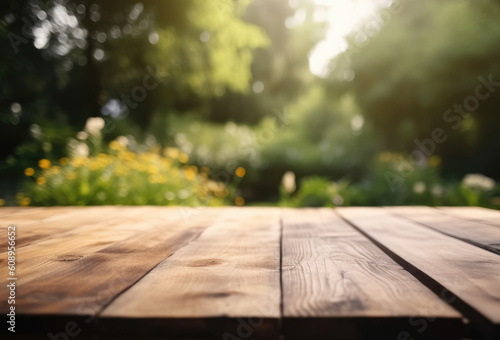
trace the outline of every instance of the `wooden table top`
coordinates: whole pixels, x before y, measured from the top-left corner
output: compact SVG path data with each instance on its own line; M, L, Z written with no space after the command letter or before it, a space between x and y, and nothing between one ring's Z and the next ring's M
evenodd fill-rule
M8 331L5 322L0 331L2 338L33 339L144 339L355 339L462 339L469 338L500 339L500 212L483 208L419 207L353 208L312 208L304 209L247 207L243 208L123 207L103 207L0 208L1 247L0 276L4 283L0 287L0 311L5 316L9 311L10 278L15 276L15 335ZM8 269L8 225L15 225L16 268L13 274Z

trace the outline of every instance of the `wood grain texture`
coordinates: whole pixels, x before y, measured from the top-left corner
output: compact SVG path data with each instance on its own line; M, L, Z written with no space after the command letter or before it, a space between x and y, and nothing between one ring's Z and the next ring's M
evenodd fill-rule
M42 220L47 218L56 217L61 217L67 214L75 214L81 212L85 210L89 210L89 207L5 207L0 209L0 214L5 208L6 212L0 215L1 218L17 219Z
M178 218L183 218L189 215L191 210L186 208L164 207L150 207L146 206L140 207L101 206L97 207L56 207L50 209L54 209L54 213L48 208L21 208L21 215L0 219L5 226L13 224L17 226L16 244L18 248L24 247L38 242L79 233L84 233L87 228L104 223L117 223L138 220L147 221L147 217L157 211ZM0 239L0 253L5 252L7 239L2 237Z
M476 221L484 223L498 227L500 227L500 211L496 210L479 207L439 207L440 210L447 214L470 220Z
M36 209L34 208L13 207L0 207L0 218L6 217L15 213L17 213L21 210Z
M500 320L500 257L492 253L425 227L397 216L391 215L388 211L378 208L340 208L336 211L354 225L406 269L412 273L439 295L446 298L449 302L470 319L481 326L489 337L497 337Z
M125 216L128 214L137 214L135 210L129 210L110 207L70 207L56 207L53 211L48 208L24 208L12 215L0 219L0 224L5 225L17 225L16 243L18 247L28 245L44 239L57 237L64 233L73 232L77 229L84 228L89 224L94 223L99 223L115 216ZM0 238L0 252L4 252L6 244L6 238Z
M21 331L45 338L49 332L57 334L72 320L83 330L78 338L121 338L140 339L147 337L166 339L277 339L283 335L288 339L351 339L355 337L371 339L439 339L470 338L459 319L460 315L436 297L441 296L466 315L483 334L497 340L500 317L499 256L423 225L427 223L470 238L490 245L497 212L479 209L472 214L427 208L409 208L405 218L383 208L346 208L338 210L347 221L330 209L231 208L106 207L59 207L51 208L0 208L0 244L5 244L7 224L18 224L18 286L17 316ZM4 247L0 252L0 277L6 277ZM0 311L7 310L6 299L1 299ZM5 297L6 289L0 285L0 295ZM6 328L0 330L2 340Z
M239 318L249 324L248 333L254 336L277 336L277 326L280 315L280 210L272 208L228 208L218 221L205 230L199 237L161 263L145 277L119 297L101 313L99 323L104 330L109 329L113 332L119 327L126 334L136 331L138 326L145 320L148 325L147 330L142 328L141 332L157 335L162 334L184 336L221 338L227 333L239 338L241 329Z
M102 222L82 223L85 227L79 227L70 232L58 233L51 237L29 245L18 247L17 252L17 264L18 284L22 285L48 274L62 270L65 266L71 266L71 262L79 260L114 243L136 234L149 232L151 228L165 222L180 218L176 210L172 210L165 214L165 210L161 210L146 208L135 209L135 214L121 212ZM4 287L0 287L0 293Z
M386 209L392 213L396 214L448 235L462 240L500 255L500 228L489 225L476 221L466 220L456 217L448 215L437 209L426 207L387 207Z
M220 212L209 210L204 213L188 218L177 218L172 221L169 217L153 219L153 226L143 233L128 237L87 256L71 261L66 261L68 265L21 285L18 289L18 299L16 303L17 309L27 314L48 315L91 316L98 312L120 293L141 278L160 262L194 239L215 219ZM4 311L6 301L0 301L0 307ZM164 215L175 211L166 209Z
M284 331L287 338L342 338L349 339L367 336L374 338L395 338L406 333L418 338L418 327L412 324L412 320L431 316L436 319L432 326L439 328L444 334L451 335L461 325L460 314L444 302L360 233L337 216L329 209L289 209L284 213L282 246L283 252L282 267ZM429 329L425 334L428 339L439 335Z

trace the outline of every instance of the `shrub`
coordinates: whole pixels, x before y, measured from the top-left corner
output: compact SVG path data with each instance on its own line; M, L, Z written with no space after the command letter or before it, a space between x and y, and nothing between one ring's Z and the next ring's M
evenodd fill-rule
M151 147L148 151L142 151L140 147L134 152L127 147L129 140L125 137L119 137L108 145L102 143L101 130L103 126L101 118L90 118L85 129L76 135L79 140L73 139L68 144L71 157L64 157L55 162L45 159L40 160L37 167L26 168L24 172L26 176L23 193L16 195L19 205L41 205L45 206L64 205L177 205L197 206L202 205L210 206L227 204L230 197L234 196L234 188L230 188L223 183L209 179L210 169L205 167L200 168L188 164L189 156L177 148L168 147L163 149L158 146ZM243 177L241 169L237 177Z
M159 148L143 153L134 153L114 140L110 144L111 154L100 153L96 156L62 158L56 165L45 159L40 160L37 169L29 168L24 171L29 178L25 183L23 196L18 197L22 205L105 205L109 204L132 205L223 205L230 192L223 183L213 181L208 178L209 169L186 165L188 159L187 155L174 148L166 148L161 155Z
M441 178L437 170L441 160L436 156L430 157L425 164L416 165L410 175L406 177L401 177L390 185L387 178L387 173L395 174L406 158L403 154L393 153L381 153L378 158L369 177L357 183L350 183L344 180L334 182L325 177L306 177L301 180L299 190L292 195L282 187L280 205L301 207L306 206L372 206L395 205L423 205L436 206L440 205L461 206L482 206L494 208L498 206L500 201L498 197L499 189L496 183L491 179L479 174L468 174L462 181L452 180L446 181Z

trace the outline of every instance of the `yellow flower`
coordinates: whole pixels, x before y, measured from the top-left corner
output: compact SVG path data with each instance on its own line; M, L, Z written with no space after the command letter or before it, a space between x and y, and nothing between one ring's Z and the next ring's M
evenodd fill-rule
M40 178L37 178L36 182L38 183L36 184L42 185L46 183L46 179L43 177L39 177Z
M216 192L221 191L225 188L223 184L219 182L209 180L207 184L208 189L213 192Z
M180 157L178 158L181 163L187 163L189 159L188 155L184 153L182 153L178 156Z
M119 150L121 148L121 144L117 141L115 140L111 142L110 143L109 145L110 149L115 150Z
M67 165L69 160L68 159L67 157L64 157L59 160L60 165L65 166L63 165Z
M429 161L429 165L433 167L436 167L440 165L441 163L441 158L438 156L431 156L428 161Z
M239 196L235 198L235 204L239 206L240 206L244 205L245 201L243 197Z
M59 174L61 171L61 167L59 166L53 166L51 169L53 174Z
M195 179L197 172L197 168L194 166L184 166L183 169L185 178L189 180L191 180Z
M47 169L51 166L51 162L49 160L45 159L41 159L38 163L39 167L43 169Z
M235 170L235 174L239 177L240 177L240 178L245 176L246 172L246 171L243 167L239 167Z
M5 200L4 199L0 199L0 206L6 205L5 204Z
M147 172L151 174L158 174L159 170L158 169L155 165L149 165L148 169L147 167Z
M92 160L89 166L90 170L94 171L99 169L104 166L105 166L105 163L101 160L98 158Z
M52 167L46 170L44 174L48 175L46 176L56 175L60 173L61 171L61 167L59 166L52 166Z
M20 200L20 205L23 206L27 206L31 203L31 199L27 197Z
M168 147L164 149L164 154L167 158L168 157L176 159L180 156L181 153L179 149L170 147Z
M26 168L24 172L25 175L28 176L33 176L34 174L34 169L32 168Z
M86 164L87 159L83 157L72 158L71 165L74 167L80 167Z

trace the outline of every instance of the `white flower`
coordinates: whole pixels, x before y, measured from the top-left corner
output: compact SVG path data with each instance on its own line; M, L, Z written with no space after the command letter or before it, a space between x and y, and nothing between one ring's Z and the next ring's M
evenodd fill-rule
M127 147L129 143L129 141L127 137L123 136L120 136L116 138L116 141L123 147Z
M418 194L421 194L425 192L426 188L426 187L425 183L421 182L416 182L413 186L413 191Z
M477 189L483 191L488 191L492 190L495 186L495 184L496 184L494 180L481 174L468 174L462 179L462 184L466 187L473 189Z
M103 118L99 117L90 117L92 118L88 118L84 130L89 134L95 136L99 136L101 132L105 125L105 122Z
M296 181L294 172L290 171L287 171L283 176L282 180L282 184L286 192L290 194L294 192L296 189Z
M30 127L31 135L32 133L33 138L37 139L41 139L43 135L42 134L42 130L40 126L36 124L32 124Z
M343 197L341 195L337 194L338 195L335 195L332 201L335 206L339 206L343 205L344 201Z
M88 138L88 134L84 131L81 131L76 134L78 135L76 135L79 140L86 140Z
M74 150L74 154L72 154L76 157L88 157L89 153L89 148L87 144L83 143L78 143L78 144Z
M444 188L443 186L439 184L435 184L432 188L431 191L434 196L441 197L444 193Z

